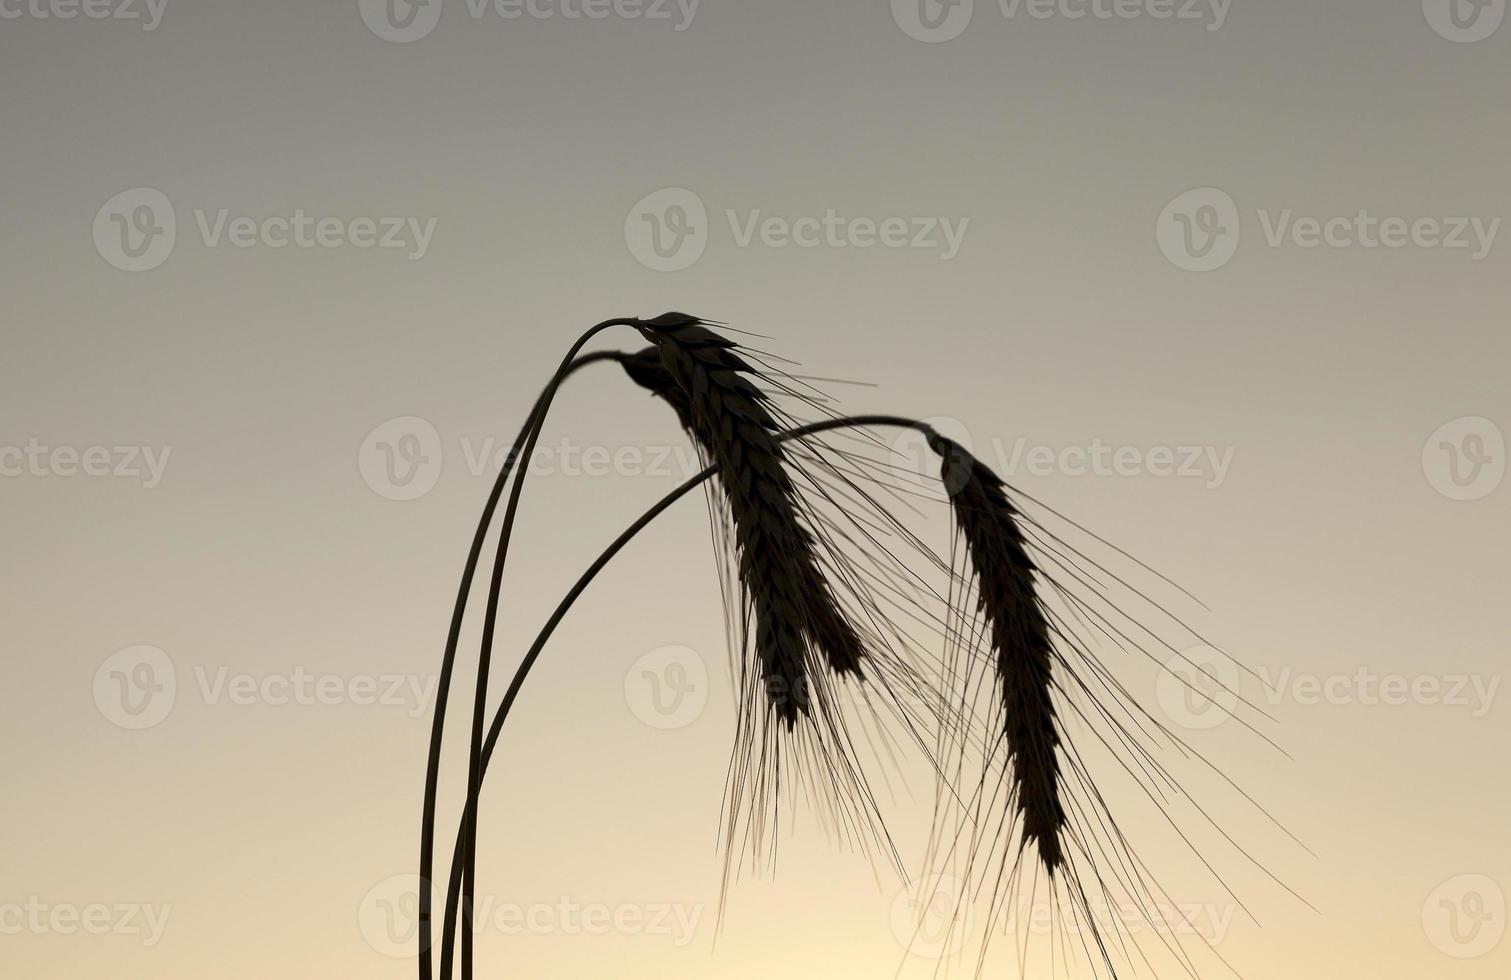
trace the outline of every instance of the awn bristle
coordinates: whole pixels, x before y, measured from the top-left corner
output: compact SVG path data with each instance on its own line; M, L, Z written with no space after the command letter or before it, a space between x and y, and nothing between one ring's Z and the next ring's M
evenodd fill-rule
M1052 698L1054 653L1051 626L1036 589L1037 570L1029 555L1018 512L1005 493L1002 480L957 444L937 435L932 437L933 448L943 458L942 475L977 581L977 608L988 624L1002 711L1004 737L1016 805L1022 822L1022 845L1033 844L1045 869L1053 876L1065 859L1061 840L1068 823L1060 792L1059 731Z
M734 527L739 579L748 596L754 623L754 646L771 708L790 728L800 713L808 713L815 652L838 674L860 676L864 648L860 633L839 606L818 561L816 540L800 518L800 505L778 434L782 427L767 407L768 397L749 378L760 373L734 351L737 345L711 331L695 316L668 314L646 322L642 332L657 345L660 371L642 353L625 362L631 377L666 398L712 463L716 463Z

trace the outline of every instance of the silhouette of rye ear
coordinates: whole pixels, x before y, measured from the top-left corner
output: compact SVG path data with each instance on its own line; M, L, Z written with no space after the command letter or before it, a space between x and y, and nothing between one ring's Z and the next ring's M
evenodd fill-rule
M814 670L824 664L838 674L860 676L865 652L860 633L839 605L820 566L815 538L802 521L800 500L788 471L789 460L777 435L783 428L768 408L769 398L751 379L762 374L736 352L737 344L709 329L700 318L672 312L641 323L641 331L655 346L623 360L628 376L667 401L709 460L716 464L734 529L739 583L747 596L754 623L754 646L770 707L789 728L810 709Z
M1052 698L1054 653L1051 626L1036 588L1037 569L1029 556L1018 513L1005 492L1003 480L957 443L932 432L929 445L942 459L942 478L977 581L977 606L988 627L1002 716L1008 768L1022 832L1021 847L1033 845L1044 868L1053 877L1065 860L1062 838L1068 825L1062 798L1059 752L1061 740Z
M634 383L666 402L674 411L682 428L692 433L693 423L689 399L684 395L669 371L662 365L659 347L651 346L632 354L619 355L619 360L626 373Z

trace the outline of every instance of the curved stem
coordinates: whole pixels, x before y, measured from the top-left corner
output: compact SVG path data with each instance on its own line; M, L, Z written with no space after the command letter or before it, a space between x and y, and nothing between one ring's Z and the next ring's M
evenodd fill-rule
M527 468L521 466L515 474L500 532L491 578L475 685L470 744L468 790L464 819L466 823L463 888L461 911L463 925L461 974L462 980L472 980L472 948L473 944L472 909L475 886L477 798L480 782L484 716L488 701L488 676L504 567ZM540 397L521 456L526 459L531 456L543 427L544 419L557 390L570 372L572 363L584 345L599 333L613 326L640 326L639 318L613 318L601 322L585 332L571 347Z
M482 512L462 575L449 629L438 682L437 698L434 710L424 793L421 836L419 911L419 980L432 980L431 890L429 886L434 870L434 836L440 761L449 691L462 624L476 568L493 514L519 454L519 450L544 402L544 392L538 398L498 474ZM592 363L623 358L618 352L597 352L577 357L567 369L567 377Z
M685 482L666 496L632 524L603 552L577 581L552 614L516 671L500 707L494 716L482 753L481 764L484 773L493 754L505 720L530 670L549 638L576 600L608 562L642 529L684 495L699 485L716 471L711 466ZM448 949L454 937L458 894L462 886L461 860L465 847L465 836L470 815L465 815L457 836L452 874L449 882L443 929L443 950ZM443 951L443 976L446 967Z
M674 489L631 524L606 548L574 584L548 619L517 668L501 704L492 720L480 758L479 783L493 754L506 719L526 678L550 637L576 601L600 572L625 545L671 505L718 472L718 466L709 466ZM458 898L463 884L462 868L469 834L475 832L475 792L469 798L469 812L464 813L455 844L452 872L448 885L443 931L442 978L449 978L449 953L454 939ZM920 421L892 415L863 415L822 420L783 432L778 437L783 441L837 429L886 426L915 429L927 435L934 435L931 427Z

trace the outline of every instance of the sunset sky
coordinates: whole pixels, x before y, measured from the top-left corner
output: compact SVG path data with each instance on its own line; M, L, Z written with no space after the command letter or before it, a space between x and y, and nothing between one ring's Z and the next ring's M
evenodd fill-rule
M8 976L121 979L414 977L413 876L434 685L458 577L499 457L574 338L603 318L686 310L770 339L739 338L797 363L847 410L930 417L1020 488L1177 582L1200 602L1143 573L1201 635L1253 669L1230 678L1263 713L1226 721L1149 660L1107 652L1113 675L1247 794L1173 750L1165 760L1206 809L1171 808L1211 871L1114 763L1099 771L1111 807L1192 928L1140 931L1153 949L1175 932L1205 977L1403 980L1490 980L1511 975L1507 655L1511 481L1503 481L1511 419L1510 246L1511 34L1503 4L1341 2L1306 6L1208 0L587 3L107 1L0 0L4 341L0 364L0 610L9 682L0 687L6 792L0 796L0 957ZM720 922L720 806L736 717L706 508L691 497L654 522L596 581L555 636L522 694L488 778L480 826L478 976L657 978L929 978L939 950L906 950L911 894L893 872L833 843L798 804L773 873L742 876ZM696 466L671 413L604 365L564 386L541 439L512 549L495 660L496 696L555 602L606 543ZM984 976L1041 978L1098 976L1055 935L1018 921L994 940ZM927 767L907 754L885 803L900 854L918 870L934 802ZM466 767L467 676L451 700L440 833L448 856ZM947 551L949 519L925 506L915 525ZM973 974L975 944L944 964L951 977ZM477 617L463 636L462 674L476 662ZM659 682L697 695L669 715ZM1178 977L1167 957L1127 975ZM643 346L623 328L592 349Z

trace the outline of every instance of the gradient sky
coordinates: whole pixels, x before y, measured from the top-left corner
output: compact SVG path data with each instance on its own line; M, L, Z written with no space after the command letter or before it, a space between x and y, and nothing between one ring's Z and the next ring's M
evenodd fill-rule
M931 5L932 33L906 2L665 4L662 17L570 17L579 0L473 13L466 0L434 0L398 38L379 3L112 1L96 8L143 18L60 19L46 0L0 0L4 349L0 362L0 610L10 682L0 687L7 792L0 801L0 957L29 978L409 976L414 963L382 918L414 867L430 700L453 593L496 453L579 331L605 317L684 309L755 332L808 373L878 386L827 385L848 409L944 418L1014 482L1196 592L1193 624L1273 682L1260 738L1162 698L1159 669L1124 658L1117 675L1305 842L1310 855L1196 765L1179 770L1212 797L1213 819L1319 911L1314 913L1204 829L1249 920L1126 786L1112 795L1174 895L1224 923L1215 949L1245 977L1489 980L1509 974L1506 755L1510 485L1502 485L1511 412L1508 304L1511 25L1487 33L1504 0L1457 28L1445 2L1189 5L1193 18L1154 19L1160 2L1097 5ZM594 584L532 675L488 782L479 875L486 895L527 912L568 900L692 925L593 932L541 911L538 928L485 930L478 963L517 976L885 978L904 960L894 914L901 886L800 819L775 877L740 884L715 944L718 809L732 726L723 628L703 506L691 499L662 518ZM527 487L497 655L505 674L558 597L605 542L680 479L683 442L667 412L602 367L565 388L543 441L554 449ZM707 707L669 730L648 725L637 676L669 646L707 668ZM920 778L892 805L900 848L921 857L930 793ZM177 692L131 715L117 685L173 677ZM448 741L446 828L452 825L465 744ZM989 976L1017 976L1012 940L1001 940ZM599 473L580 451L643 453ZM930 976L934 961L913 956L904 975Z

